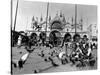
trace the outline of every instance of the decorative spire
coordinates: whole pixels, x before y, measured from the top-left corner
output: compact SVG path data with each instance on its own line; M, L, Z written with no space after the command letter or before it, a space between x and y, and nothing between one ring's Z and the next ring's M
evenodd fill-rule
M62 15L63 19L63 22L66 23L66 20L64 14Z
M36 17L36 21L38 22L38 17Z
M82 24L83 20L82 17L80 21L81 21Z
M73 24L74 21L73 16L72 19L71 22L72 20L72 26L74 23Z
M58 16L58 10L56 13L56 16Z
M60 17L63 17L62 12L61 10L60 13Z
M67 20L67 22L66 24L70 24L68 21L69 21L69 17Z
M41 16L40 21L43 21L43 18L41 13Z
M83 30L83 19L81 17L80 22L81 30Z
M35 21L34 16L32 17L32 21Z
M74 29L75 27L74 20L73 15L71 21L72 21L71 28Z

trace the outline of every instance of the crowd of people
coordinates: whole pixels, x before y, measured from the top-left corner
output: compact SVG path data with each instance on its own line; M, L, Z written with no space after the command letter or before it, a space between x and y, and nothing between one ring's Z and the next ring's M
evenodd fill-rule
M81 35L77 33L72 37L70 33L66 33L64 37L61 39L63 39L61 44L59 45L57 45L57 43L58 39L60 38L53 35L54 36L53 38L49 37L50 40L50 38L54 41L48 40L47 42L46 37L47 39L46 34L45 32L41 32L39 36L39 38L36 33L33 33L29 36L26 35L28 34L22 35L21 33L17 33L17 35L14 31L13 33L12 40L12 46L16 46L17 44L18 48L19 48L24 45L26 50L28 51L28 54L32 52L34 52L35 48L32 48L32 46L38 47L42 47L41 46L49 48L49 51L47 55L46 55L44 51L46 51L46 48L45 50L41 50L40 54L39 52L38 55L39 56L41 57L44 58L45 63L46 62L51 62L53 66L59 66L58 62L55 62L55 58L60 61L61 61L61 64L64 65L68 63L72 63L72 65L76 65L76 67L92 66L94 66L96 62L97 58L98 57L94 56L93 51L96 50L97 50L97 40L95 40L96 42L95 44L94 40L90 40L87 36L88 35L83 35L83 37L79 36Z

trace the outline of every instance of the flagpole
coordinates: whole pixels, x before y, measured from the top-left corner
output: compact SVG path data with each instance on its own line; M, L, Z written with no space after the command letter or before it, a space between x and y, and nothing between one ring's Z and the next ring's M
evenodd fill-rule
M13 6L12 8L13 1L11 0L11 15L10 13L11 17L11 46L13 46L13 40L12 33L13 35L12 30L13 30L12 28L13 22L12 24L13 20L12 14L13 16L12 12ZM11 74L13 74L13 73L12 69L13 71L12 61L10 65L11 65L11 69L10 67L11 71ZM11 50L11 62L12 60L12 48Z
M13 30L12 27L12 23L13 19L12 14L13 16L12 11L13 7L12 4L13 4L12 0L11 1L11 32Z
M27 18L26 29L27 31L28 20L28 16Z
M77 4L75 4L75 35L77 31Z
M18 6L19 0L17 0L17 3L15 16L14 26L14 30L15 32L16 23L18 10Z
M47 35L47 27L48 15L49 5L49 1L47 4L47 10L46 21L46 27L45 32Z

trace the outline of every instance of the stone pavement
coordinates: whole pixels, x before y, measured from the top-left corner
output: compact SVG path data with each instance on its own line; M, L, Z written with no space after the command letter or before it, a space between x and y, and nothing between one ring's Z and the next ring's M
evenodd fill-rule
M34 49L36 50L31 53L30 54L22 69L16 68L13 67L13 73L16 74L30 74L34 73L35 69L37 72L43 73L58 72L63 72L72 71L87 70L92 69L90 67L80 68L75 67L75 65L71 66L71 63L65 64L67 65L63 65L59 64L61 65L57 67L53 67L51 63L52 62L46 62L43 60L45 59L37 55L42 51L40 50L44 50L46 52L44 53L48 55L49 48L42 47L40 48ZM24 48L24 47L19 48L15 47L13 48L12 49L12 53L13 57L12 55L13 61L14 59L18 60L21 56L27 52ZM54 61L59 62L58 59L57 61L55 57Z

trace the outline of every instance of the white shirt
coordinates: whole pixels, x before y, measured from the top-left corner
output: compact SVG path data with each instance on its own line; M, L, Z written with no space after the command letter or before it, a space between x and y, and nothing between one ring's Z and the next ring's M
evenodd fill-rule
M18 38L18 45L21 45L21 41L22 39L20 35Z

